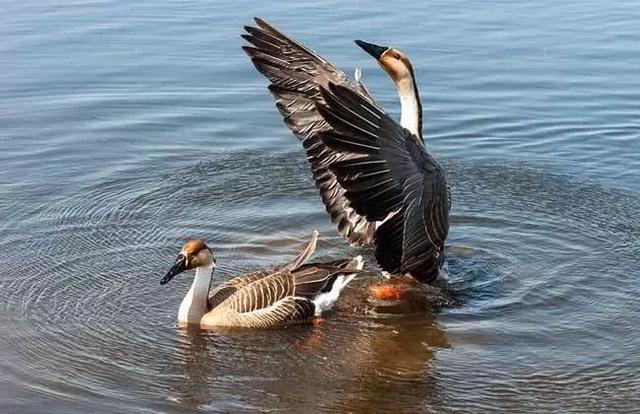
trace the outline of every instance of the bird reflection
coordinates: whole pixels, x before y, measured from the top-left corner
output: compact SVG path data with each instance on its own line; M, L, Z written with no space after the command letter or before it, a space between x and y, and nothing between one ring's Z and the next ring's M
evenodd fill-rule
M176 400L188 407L195 408L209 404L213 401L212 390L207 380L211 373L213 367L209 360L209 354L207 348L207 332L202 330L197 326L189 326L185 328L178 328L178 333L182 339L182 343L179 350L184 369L183 381L177 381L175 385Z
M433 307L433 293L413 289L403 301L370 304L366 298L366 290L355 287L347 294L343 303L332 317L310 328L309 334L295 344L297 368L305 373L291 371L278 382L274 382L268 391L280 395L279 403L285 403L283 409L294 412L302 412L318 408L318 403L329 412L346 412L363 413L391 411L414 412L428 402L441 399L430 364L438 350L451 347L444 332L437 324L438 307ZM353 303L361 304L353 309ZM306 395L309 400L299 398Z
M352 345L357 364L354 370L355 375L348 390L331 406L337 411L356 413L414 411L425 403L439 398L435 379L431 370L431 362L437 350L450 347L443 330L437 325L435 312L411 312L420 301L419 297L412 303L404 302L388 309L376 309L371 316L377 321L358 336Z
M371 303L367 301L366 289L353 288L347 294L341 306L325 320L320 320L313 324L293 326L285 329L255 333L209 332L193 329L180 330L180 359L184 377L174 385L173 393L176 399L187 408L224 404L230 401L240 401L248 406L292 412L306 412L319 409L336 412L413 411L439 396L430 363L438 350L450 346L443 331L436 323L437 312L432 309L422 293L416 291L414 296L397 303Z

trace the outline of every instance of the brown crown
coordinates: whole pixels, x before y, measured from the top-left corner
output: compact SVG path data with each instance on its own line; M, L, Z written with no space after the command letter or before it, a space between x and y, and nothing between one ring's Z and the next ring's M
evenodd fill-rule
M208 249L208 247L203 241L199 240L190 240L183 246L182 251L185 255L187 255L196 256L200 251L204 249Z

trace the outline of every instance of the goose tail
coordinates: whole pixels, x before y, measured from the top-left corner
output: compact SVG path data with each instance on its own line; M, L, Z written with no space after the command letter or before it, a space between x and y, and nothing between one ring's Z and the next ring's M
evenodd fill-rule
M318 316L332 308L339 297L342 291L353 279L362 268L364 263L361 256L358 256L348 261L343 268L345 270L350 270L355 272L353 273L346 273L338 275L335 279L329 291L321 293L312 300L315 306L315 316Z
M361 255L358 255L349 261L343 268L347 270L358 270L358 271L363 269L364 261Z

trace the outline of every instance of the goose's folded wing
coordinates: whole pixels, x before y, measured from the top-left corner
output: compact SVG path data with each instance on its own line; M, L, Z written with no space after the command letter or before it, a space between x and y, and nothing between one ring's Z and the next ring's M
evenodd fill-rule
M354 154L355 158L331 163L330 167L345 190L345 196L357 213L366 217L370 221L384 221L375 232L376 258L381 268L392 273L410 273L413 277L426 282L432 281L437 276L439 267L443 261L444 242L449 229L449 193L444 172L439 164L419 142L417 138L388 116L381 108L341 85L331 84L326 88L321 88L324 103L318 103L318 111L334 130L322 133L321 138L326 145L336 151Z
M298 256L286 265L280 267L273 271L261 270L233 278L215 287L209 294L208 308L212 309L220 304L240 289L248 285L274 273L295 270L305 263L314 252L317 244L318 233L315 229L311 235L310 239Z
M248 328L268 328L278 326L292 322L296 322L308 320L314 317L315 313L315 306L312 301L306 298L289 296L278 301L266 308L257 309L253 311L235 315L236 321L236 326Z
M244 286L263 278L271 274L271 272L262 270L236 277L222 283L211 290L208 300L208 309L212 309L216 307Z
M289 37L277 29L260 19L256 18L256 27L246 26L243 38L253 45L242 47L255 66L270 82L269 89L276 101L276 106L284 118L286 124L303 143L315 182L326 208L333 222L337 224L339 232L351 242L366 242L372 233L372 225L352 209L344 195L345 191L337 181L335 176L328 166L332 162L348 159L351 155L329 149L319 137L319 133L332 130L332 126L324 120L315 105L323 100L319 87L333 83L342 85L353 90L371 101L372 99L362 84L351 81L346 75L317 54Z
M223 308L239 313L249 313L270 307L280 300L286 297L294 295L295 288L293 275L287 270L277 271L246 285L239 289L230 297L219 306Z
M315 308L312 302L302 297L294 297L295 287L294 277L287 269L269 275L244 286L220 305L219 309L231 312L235 325L247 327L270 327L287 321L302 320L314 316Z

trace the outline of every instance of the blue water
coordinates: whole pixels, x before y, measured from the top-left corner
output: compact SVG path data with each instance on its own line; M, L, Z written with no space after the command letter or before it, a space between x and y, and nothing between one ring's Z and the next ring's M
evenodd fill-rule
M346 412L635 412L640 405L640 184L640 4L631 1L431 2L231 2L195 1L160 2L144 1L0 2L0 328L0 408L8 412ZM197 236L213 244L221 265L217 279L287 260L315 227L321 231L320 257L339 257L362 253L339 238L312 184L301 147L285 128L261 77L240 49L242 28L255 16L263 17L318 52L350 75L356 66L363 68L365 83L382 106L399 118L399 102L389 77L351 41L357 38L402 49L413 62L423 101L426 145L445 167L453 193L452 226L448 240L447 262L450 284L460 303L436 313L423 302L386 310L367 301L366 288L377 276L357 280L325 323L275 332L236 335L180 331L173 320L190 280L184 277L169 288L157 285L184 239Z

